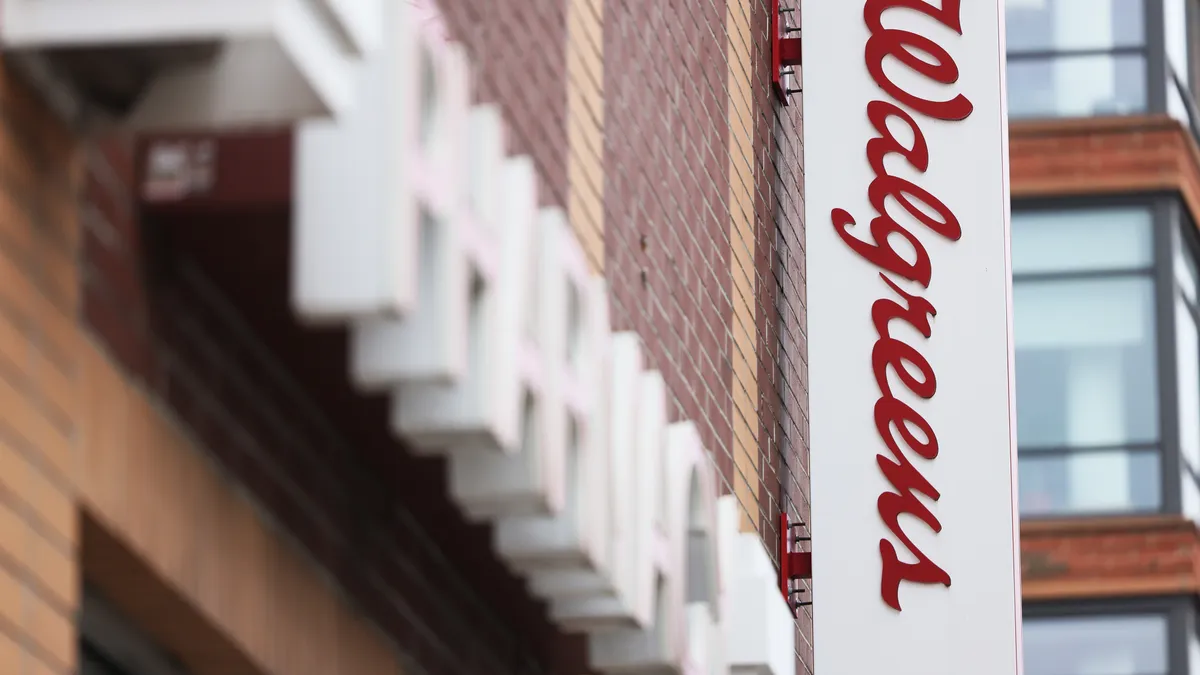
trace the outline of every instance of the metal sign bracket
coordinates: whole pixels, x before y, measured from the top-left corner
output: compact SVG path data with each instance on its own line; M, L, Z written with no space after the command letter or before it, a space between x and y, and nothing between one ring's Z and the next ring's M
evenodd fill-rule
M788 105L790 97L794 94L801 93L802 89L793 84L797 78L797 68L802 65L801 37L788 37L800 34L800 27L789 21L790 16L799 14L797 8L780 8L780 0L771 0L771 34L772 82L775 95L784 106Z
M779 556L780 572L779 577L780 589L793 615L802 607L811 605L813 601L803 599L807 591L796 584L800 580L812 578L812 556L811 551L794 550L799 544L811 541L811 537L803 533L807 526L802 521L790 522L788 515L785 513L780 516L779 543Z

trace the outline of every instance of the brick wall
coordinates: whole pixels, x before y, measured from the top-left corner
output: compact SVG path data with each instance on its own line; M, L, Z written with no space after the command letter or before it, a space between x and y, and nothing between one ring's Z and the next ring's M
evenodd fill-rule
M0 672L27 675L68 675L75 668L75 631L72 620L79 601L77 558L80 531L72 497L78 444L75 387L78 371L78 339L73 319L78 302L74 260L78 237L75 206L79 189L75 142L37 98L0 63Z
M233 483L218 474L156 406L93 346L78 321L83 304L94 305L97 284L82 281L102 277L122 289L119 308L135 308L143 292L136 269L85 253L93 265L81 270L78 262L84 249L95 251L99 240L111 245L137 244L121 240L121 225L133 221L128 190L133 158L119 142L93 149L60 124L38 95L0 63L0 672L13 675L67 675L76 672L77 628L83 578L103 591L198 675L288 675L298 673L396 674L400 668L392 645L341 599L319 569L262 516ZM104 325L115 338L110 343L132 362L145 358L144 317L134 311ZM80 295L88 287L94 298L89 304Z
M269 520L207 454L199 451L178 425L98 348L85 339L80 346L81 411L78 419L83 438L80 487L83 577L166 651L176 657L195 675L292 675L342 673L361 675L400 675L399 656L388 639L342 599L317 565Z
M652 365L661 370L674 397L673 417L696 419L724 477L725 489L742 497L744 525L758 529L771 546L784 483L804 472L784 473L780 456L785 432L797 449L803 444L795 416L783 410L783 400L803 401L795 392L784 394L801 368L799 319L781 323L778 305L801 302L796 264L801 259L799 144L799 106L777 117L769 86L766 4L755 0L722 0L685 6L673 0L634 3L588 0L490 3L486 8L465 0L438 2L448 19L450 36L465 43L474 63L478 100L500 102L514 135L512 152L530 152L545 181L543 203L567 206L596 269L604 269L611 285L613 321L618 329L637 329L647 342ZM776 157L773 139L778 131L788 151ZM792 497L800 497L799 482L793 481Z
M1014 123L1010 127L1011 187L1013 198L1165 191L1176 191L1182 194L1193 213L1200 213L1200 156L1190 133L1172 118L1165 116L1133 116L1129 117Z
M436 4L445 15L452 38L465 45L473 68L476 102L500 104L509 127L510 153L531 155L538 169L540 202L544 205L566 206L568 197L566 180L568 176L567 83L567 3L562 0L491 0L484 2L469 0L436 0Z
M610 284L614 330L635 329L645 341L651 364L660 370L674 398L671 419L691 418L698 423L704 445L715 457L729 488L734 485L732 430L734 415L731 393L733 333L730 329L733 309L729 205L727 102L725 96L725 70L725 44L708 34L725 35L725 1L704 3L684 13L667 0L609 4L605 16L605 225L606 275ZM680 86L676 73L688 72L689 86Z
M802 100L794 94L789 106L779 111L777 123L761 130L771 141L763 145L772 157L763 162L775 169L767 173L771 189L764 188L759 192L771 196L758 206L763 213L761 222L774 224L773 236L761 235L760 241L775 264L768 267L776 311L764 333L775 336L770 374L764 374L764 393L774 396L776 432L764 445L777 458L775 468L781 503L793 522L809 524L811 511L808 496L809 476L808 370L805 254L803 131ZM813 610L809 605L797 611L797 674L813 673ZM807 594L801 600L812 601L813 583L802 582ZM768 219L773 204L775 209L773 219Z
M207 200L136 213L124 206L109 209L85 235L85 318L99 340L124 371L171 411L211 457L334 578L343 591L420 666L420 673L524 672L540 663L554 672L582 672L583 644L552 631L541 609L490 551L490 532L465 522L444 495L445 464L417 459L388 432L386 401L359 397L347 380L345 333L307 330L298 325L288 302L290 133L269 132L231 136L217 146L217 187ZM116 143L98 173L129 166L129 148ZM130 202L132 178L125 175L124 200Z
M1194 523L1179 516L1149 516L1085 521L1035 522L1022 525L1022 564L1023 596L1026 602L1075 598L1094 598L1157 595L1188 595L1200 592L1200 570L1197 565L1200 555L1200 539Z

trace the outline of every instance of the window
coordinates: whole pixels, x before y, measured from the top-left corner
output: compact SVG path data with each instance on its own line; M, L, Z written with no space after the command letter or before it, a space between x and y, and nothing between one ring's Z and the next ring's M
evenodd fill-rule
M80 653L80 675L136 675L129 669L119 664L103 650L85 639L81 644Z
M1009 113L1011 117L1050 117L1136 114L1147 110L1147 59L1144 0L1006 0Z
M1087 615L1063 617L1024 617L1023 632L1025 675L1170 675L1168 652L1168 618L1165 613L1121 616Z
M1163 0L1163 30L1164 73L1166 80L1166 111L1195 133L1200 122L1194 97L1191 92L1195 74L1192 65L1193 56L1189 47L1189 36L1193 34L1192 26L1195 0Z
M1173 293L1178 394L1179 450L1181 456L1182 512L1192 518L1200 518L1200 403L1200 298L1196 295L1200 287L1200 276L1197 271L1193 232L1195 228L1190 219L1184 218L1183 228L1176 228L1177 239L1175 243L1172 266L1174 283Z
M79 675L188 675L174 660L155 645L117 610L90 588L85 588L79 630Z
M1012 240L1020 501L1022 515L1054 515L1158 510L1161 505L1161 460L1159 424L1152 211L1147 207L1014 212L1012 219Z

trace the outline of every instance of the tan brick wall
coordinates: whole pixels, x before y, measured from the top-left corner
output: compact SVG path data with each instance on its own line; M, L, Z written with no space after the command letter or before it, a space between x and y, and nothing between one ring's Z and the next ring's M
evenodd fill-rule
M271 675L343 673L382 675L399 673L398 659L386 639L346 606L311 562L260 516L259 510L214 467L140 389L132 385L100 350L86 341L81 350L84 446L81 497L86 514L84 576L161 643L176 653L200 675L258 672ZM192 627L206 623L229 641L209 637L207 631Z
M198 675L394 674L400 672L398 657L389 642L345 603L316 565L295 549L234 485L214 469L165 415L85 336L78 322L80 215L86 172L83 145L58 123L32 90L0 64L0 673L7 675L66 675L76 670L78 612L83 576ZM88 207L89 219L109 209Z
M604 177L604 87L603 30L604 0L569 0L567 7L567 135L570 146L568 160L568 216L582 244L592 272L601 273L604 267L604 222L603 203Z
M763 83L754 81L757 74L752 63L753 36L751 28L753 5L752 0L729 0L726 5L726 60L728 96L727 117L729 128L729 239L731 250L730 269L733 315L730 327L733 335L731 377L734 475L732 479L734 492L742 505L739 524L744 531L757 531L762 523L759 502L761 486L758 402L758 303L755 227L755 208L754 87Z
M76 347L78 340L73 321L78 301L75 265L77 170L75 147L70 135L56 124L34 96L0 64L0 672L18 675L67 674L75 668L75 634L72 618L80 599L77 568L78 522L71 494L78 437L75 416Z

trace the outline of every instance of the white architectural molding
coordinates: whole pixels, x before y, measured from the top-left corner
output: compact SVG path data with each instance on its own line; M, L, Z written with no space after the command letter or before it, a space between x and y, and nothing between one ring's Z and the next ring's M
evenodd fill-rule
M684 422L671 425L667 431L665 447L659 446L658 456L665 459L661 490L663 512L655 533L663 550L656 551L654 563L646 568L652 570L654 586L651 592L652 620L643 626L591 635L589 642L590 664L600 672L651 672L682 673L724 671L723 650L707 644L721 624L720 592L718 578L716 488L694 423Z
M502 182L503 201L498 272L494 283L486 284L472 300L468 327L469 369L465 377L452 384L419 386L401 385L394 390L392 421L394 429L411 441L419 452L444 454L450 450L515 453L519 450L521 406L520 380L524 369L526 378L536 375L521 343L529 251L536 218L536 179L532 163L527 157L506 160Z
M536 592L543 573L571 577L577 585L599 587L607 562L609 479L607 429L604 368L607 361L609 335L607 286L600 278L589 280L579 245L565 223L557 224L555 236L561 241L561 255L548 251L545 290L552 294L551 310L541 317L548 339L542 351L547 360L547 400L554 403L546 409L551 432L564 449L565 503L560 512L552 516L503 518L495 524L495 547L509 565L527 575ZM552 593L541 596L548 599L556 596Z
M643 361L640 338L635 332L614 334L611 345L607 422L609 426L606 464L609 468L609 553L607 567L612 572L606 583L588 584L570 575L549 575L533 587L552 599L550 610L551 618L564 628L576 632L600 631L636 625L634 568L635 563L637 506L628 489L637 464L638 417Z
M206 129L245 125L280 124L343 113L355 103L354 72L359 59L377 45L383 0L204 0L7 0L0 5L0 40L6 49L49 56L75 49L88 49L93 58L104 56L104 49L132 51L139 54L138 69L161 58L163 67L137 96L123 123L144 130ZM212 47L210 56L179 65L171 60L163 46Z
M735 496L721 497L718 504L723 589L724 627L724 646L730 671L734 675L790 675L794 672L795 626L790 612L779 591L776 572L768 554L755 534L738 531L740 505Z
M521 239L515 235L505 240L507 245L518 247L523 256L535 255L533 260L515 258L517 251L505 249L513 265L520 265L520 273L513 272L514 287L526 291L504 309L507 330L520 332L520 348L494 358L520 361L519 390L522 401L521 440L516 453L488 452L473 448L452 450L450 468L450 490L471 516L497 518L554 516L562 511L566 498L569 413L564 395L567 334L569 330L565 289L571 282L564 268L565 238L572 236L561 208L542 209L534 236ZM504 270L517 270L506 264Z
M417 63L426 64L437 54L427 72L418 73L415 79L421 83L426 75L432 78L432 92L421 90L416 143L420 148L408 169L415 194L418 216L417 304L406 317L374 316L361 317L353 326L351 372L356 382L365 390L383 392L401 383L451 383L463 373L467 356L466 325L469 301L467 260L462 251L469 204L464 182L451 172L466 159L464 126L467 120L469 100L469 68L461 45L423 41Z
M738 533L736 497L718 498L716 479L694 422L669 423L667 388L660 373L648 367L639 335L610 332L608 288L603 277L590 275L579 242L560 208L538 208L535 167L529 157L505 157L502 116L494 105L466 109L468 78L460 47L430 43L441 30L436 20L427 28L388 32L411 41L407 46L384 45L388 59L362 87L383 112L350 116L334 125L305 127L298 171L311 191L299 195L296 307L311 320L336 321L351 327L351 377L363 392L392 392L392 430L417 452L447 457L450 496L467 516L494 525L494 547L510 570L526 578L531 592L547 601L550 618L563 630L587 635L592 670L604 673L782 674L794 658L794 623L779 592L768 554L755 534ZM431 107L433 137L415 132L418 113L398 103L397 92L417 93L419 54L429 57L428 72L464 76L447 97L463 105ZM360 207L355 192L337 188L353 168L375 174L356 177L370 187L371 208ZM462 185L463 193L438 192L440 186ZM399 63L397 54L413 56L413 63Z
M461 47L431 40L416 21L415 9L405 2L384 4L383 20L387 36L378 50L368 55L355 75L356 106L337 119L307 122L296 131L295 193L297 205L294 229L293 306L310 324L374 319L388 338L428 343L447 314L435 301L449 298L457 274L447 266L421 268L422 253L431 253L439 264L459 257L452 251L462 231L452 206L463 201L453 190L461 182L429 180L436 166L442 175L451 161L445 155L458 150L460 127L467 110L470 85L468 69ZM375 363L371 330L375 324L355 328L356 341L368 343L356 353L356 375L368 385L384 379L388 369L404 374L403 364ZM387 334L388 319L404 317L420 304L437 316L423 316L402 335ZM449 354L424 351L425 358L452 372L461 367L459 354L448 348ZM490 161L483 170L498 172L494 140L475 159ZM425 303L418 303L418 292L426 292Z

